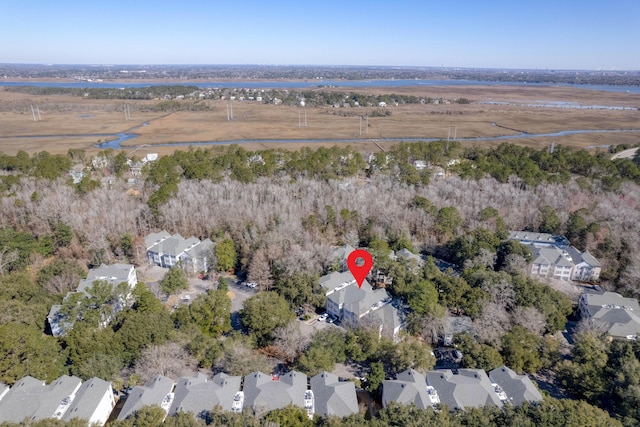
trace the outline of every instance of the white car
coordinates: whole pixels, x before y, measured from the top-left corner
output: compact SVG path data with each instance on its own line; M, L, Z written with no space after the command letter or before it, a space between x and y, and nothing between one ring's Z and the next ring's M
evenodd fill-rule
M323 314L318 317L318 321L326 321L328 317L329 316L325 313Z

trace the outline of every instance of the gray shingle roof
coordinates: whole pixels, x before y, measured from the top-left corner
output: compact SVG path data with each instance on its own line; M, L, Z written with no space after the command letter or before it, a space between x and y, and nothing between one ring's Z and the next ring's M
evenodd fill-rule
M582 262L583 261L594 267L600 267L601 265L599 261L588 251L586 251L581 254L582 258Z
M425 375L417 371L410 369L397 375L397 380L387 380L383 382L383 391L382 402L386 408L389 402L396 402L404 405L415 404L417 408L423 409L431 407L432 403L427 393L427 384Z
M345 244L345 245L335 249L331 252L327 259L330 262L338 258L341 262L346 262L346 260L351 252L352 252L356 249L349 244Z
M203 412L208 411L219 405L224 410L231 411L234 394L240 390L241 380L241 376L229 376L223 373L220 373L214 376L212 380L208 380L206 375L200 374L196 377L186 377L180 378L177 382L174 395L174 399L169 410L169 416L179 412L190 412L199 417Z
M143 386L137 386L132 389L123 406L117 418L119 420L123 420L130 416L135 412L145 406L156 405L161 406L165 397L172 392L174 385L174 381L166 376L158 375L150 380Z
M513 405L518 406L525 402L540 402L543 398L540 392L527 375L519 375L509 368L504 365L493 370L489 374L490 380L500 386L506 394L509 400Z
M369 287L365 289L364 282L360 293L350 292L350 295L345 296L344 309L360 316L364 315L369 310L382 307L382 302L389 299L389 296L385 289L380 288L380 289L373 290ZM352 285L346 289L351 290L350 288L358 288Z
M42 381L29 376L23 378L16 383L11 388L0 401L0 422L19 422L26 418L34 420L39 420L52 417L66 398L68 405L72 401L81 384L81 380L76 377L71 377L64 375L47 385Z
M416 261L418 265L423 265L424 261L420 255L415 254L411 252L408 249L404 248L396 252L396 256L399 257L410 260L414 260Z
M484 371L479 369L460 369L456 375L449 369L426 372L427 383L437 390L441 403L445 404L450 410L462 409L470 407L482 407L488 405L493 405L499 407L503 406L488 377Z
M192 236L186 239L179 234L175 234L170 237L164 239L148 248L147 250L156 253L166 254L175 257L192 248L199 244L200 240ZM151 239L148 235L147 237L151 242Z
M97 268L89 270L88 274L86 279L80 281L76 292L82 292L86 294L87 289L93 286L93 283L98 280L103 280L114 286L124 282L128 282L131 269L136 267L130 264L124 264L116 263L118 264L107 265L103 264Z
M260 408L269 411L287 406L292 404L304 408L304 394L307 389L307 376L300 372L292 371L278 378L259 372L255 372L248 375L244 378L244 406L256 409Z
M327 294L334 292L338 287L345 286L349 284L355 283L355 279L349 270L344 272L334 272L324 276L320 277L319 282L320 286L322 286Z
M334 416L344 417L349 415L358 413L358 405L354 383L350 381L340 382L336 375L323 371L310 379L311 389L314 395L315 413L321 416L336 415Z
M83 419L89 421L93 417L96 410L104 399L111 399L111 410L115 404L111 383L95 377L83 383L76 393L76 397L73 401L61 420L65 421L69 421L74 418ZM103 414L105 423L110 413Z
M548 234L549 233L542 233L523 231L510 231L509 239L513 240L517 240L523 243L532 243L552 245L560 247L568 246L569 242L564 236Z
M609 334L614 337L625 337L633 335L640 335L640 306L637 300L632 298L626 298L619 294L614 292L585 292L581 297L581 304L586 309L588 317L594 321L602 323L606 327Z
M146 236L144 240L147 250L150 250L153 246L170 237L171 237L170 233L167 232L163 230L157 233L152 233Z
M368 314L365 318L371 318L375 319L383 326L382 331L383 335L389 338L393 338L394 332L396 328L401 327L404 323L403 317L398 309L397 309L390 304L385 304L384 306Z
M534 260L533 263L536 264L547 264L572 267L574 264L571 259L570 259L565 256L565 252L570 258L570 255L562 250L555 247L546 247L530 246Z
M201 258L207 255L207 251L213 247L214 243L209 239L205 239L198 244L194 247L186 251L187 255L192 258L196 259L197 258Z

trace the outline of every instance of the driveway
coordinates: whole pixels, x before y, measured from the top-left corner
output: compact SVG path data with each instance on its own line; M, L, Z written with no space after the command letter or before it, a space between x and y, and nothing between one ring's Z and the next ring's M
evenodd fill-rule
M257 288L250 288L243 284L234 277L227 277L228 290L228 294L231 299L231 324L233 329L238 330L242 330L242 326L240 322L239 312L243 307L244 301L258 293Z

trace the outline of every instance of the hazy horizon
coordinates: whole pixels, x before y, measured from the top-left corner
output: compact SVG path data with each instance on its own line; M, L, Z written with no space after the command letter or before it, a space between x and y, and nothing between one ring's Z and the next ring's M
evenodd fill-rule
M71 67L75 66L96 67L122 67L126 66L133 67L207 67L273 67L328 68L351 68L355 69L362 68L406 69L445 70L467 70L471 71L476 70L499 71L530 71L569 72L573 71L580 72L616 71L621 72L640 72L640 69L629 69L615 68L609 69L599 68L595 69L577 68L517 68L503 67L437 66L388 65L368 64L355 65L347 64L295 64L297 63L283 64L223 63L195 63L191 64L187 63L182 64L154 63L68 63L36 62L0 62L0 65L19 66L48 66Z
M375 2L340 2L333 0L312 4L279 0L267 3L251 0L236 4L187 0L174 7L159 7L157 3L115 0L107 4L72 0L63 2L36 0L29 2L1 2L0 7L0 35L11 43L0 45L0 63L10 64L103 65L209 65L356 66L537 70L608 70L631 71L640 70L638 19L640 15L640 2L633 0L612 0L604 4L570 0L560 2L541 0L531 4L499 0L486 4L471 0L460 0L454 3L410 0L391 4Z

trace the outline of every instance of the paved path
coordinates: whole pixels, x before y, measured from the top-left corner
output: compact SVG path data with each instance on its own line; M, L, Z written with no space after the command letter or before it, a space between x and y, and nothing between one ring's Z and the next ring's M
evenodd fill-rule
M615 154L611 157L611 160L614 160L624 158L630 158L632 159L635 155L638 149L639 148L630 148L632 149L627 149Z

